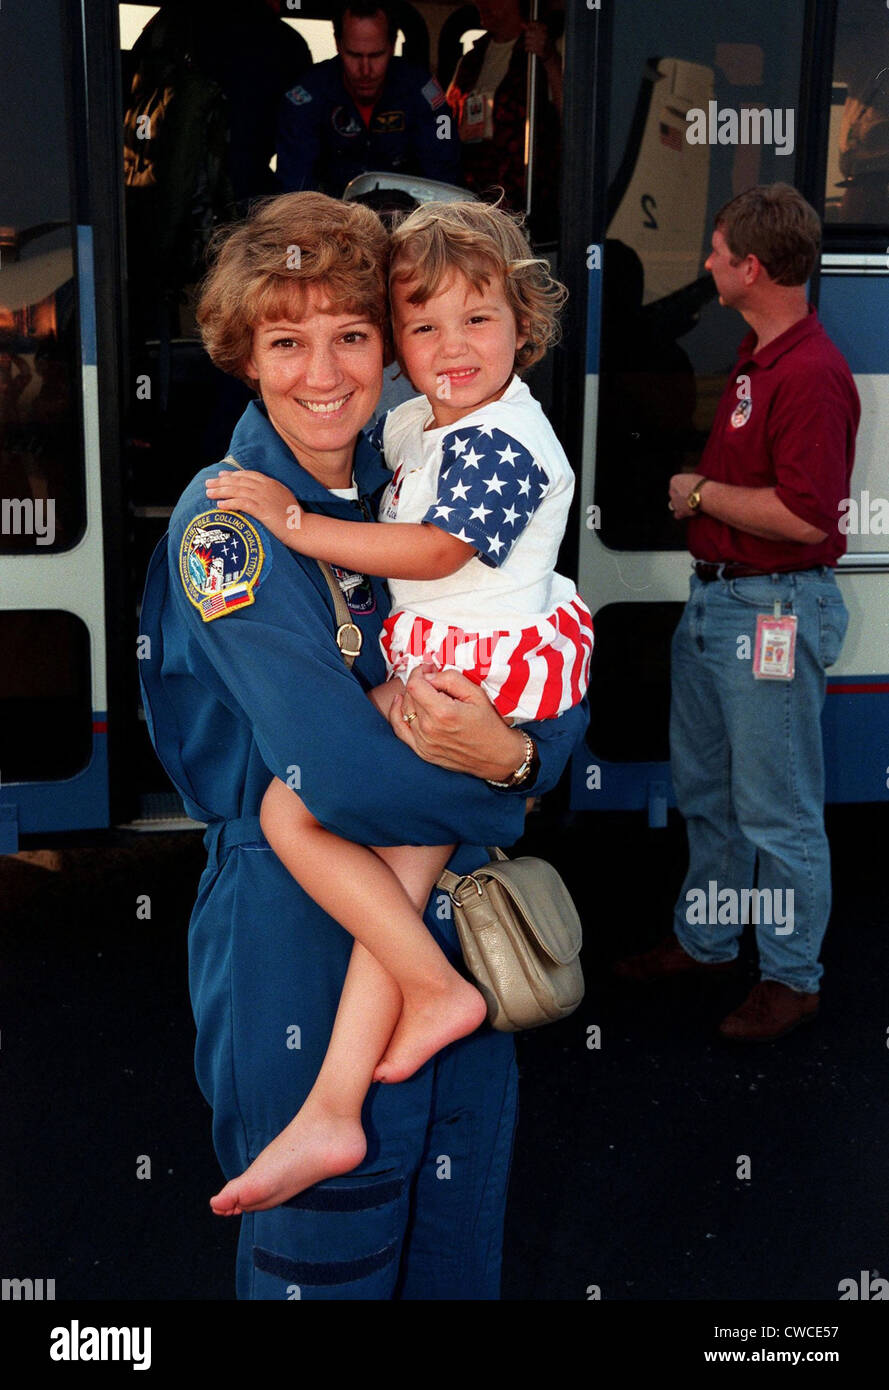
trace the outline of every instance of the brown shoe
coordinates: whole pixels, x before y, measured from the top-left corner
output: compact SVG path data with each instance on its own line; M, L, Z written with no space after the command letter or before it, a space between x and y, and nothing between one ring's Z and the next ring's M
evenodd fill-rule
M648 952L618 960L613 967L616 978L629 982L640 983L690 974L701 973L711 975L734 970L735 960L710 963L697 961L684 950L675 935L671 934Z
M767 1042L782 1037L804 1022L814 1019L819 1007L819 995L815 993L801 993L780 982L769 979L759 981L739 1008L725 1018L718 1029L723 1037L733 1041Z

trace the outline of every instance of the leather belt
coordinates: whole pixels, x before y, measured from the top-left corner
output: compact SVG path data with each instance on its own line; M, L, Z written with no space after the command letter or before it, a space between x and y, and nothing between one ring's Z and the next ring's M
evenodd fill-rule
M798 569L788 571L764 570L733 562L723 562L723 563L696 561L693 565L694 572L701 581L707 583L720 579L729 580L752 577L767 577L777 573L798 573L807 571ZM820 568L819 565L805 569Z

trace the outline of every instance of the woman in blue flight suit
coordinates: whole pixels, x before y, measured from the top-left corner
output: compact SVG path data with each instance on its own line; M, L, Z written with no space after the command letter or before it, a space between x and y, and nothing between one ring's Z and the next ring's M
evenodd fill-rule
M411 724L395 713L390 730L363 692L386 676L377 638L389 608L385 585L378 578L343 575L340 582L364 644L350 672L337 645L334 607L318 564L290 551L250 518L208 508L204 484L215 468L201 471L184 492L150 568L141 615L151 655L140 663L149 728L159 755L194 817L206 821L208 857L190 927L190 989L197 1028L196 1067L199 1083L214 1112L214 1143L227 1178L241 1172L298 1111L321 1067L353 943L351 937L300 890L262 838L257 810L272 775L290 784L324 825L366 845L461 842L450 866L463 873L485 861L484 843L511 843L521 834L525 796L553 786L585 725L584 708L528 729L538 748L540 772L510 793L490 788L483 777L505 781L524 759L522 735L504 724L479 689L454 674L456 702L421 680L405 693ZM373 1087L364 1114L369 1154L358 1170L312 1187L281 1207L242 1217L237 1295L257 1299L498 1298L501 1236L517 1094L511 1038L484 1028L439 1054L406 1083ZM381 386L386 315L386 234L370 209L303 192L275 199L228 236L205 289L200 314L207 347L217 364L258 384L264 401L251 403L235 430L226 466L259 469L289 486L303 507L343 518L372 517L373 500L391 476L360 429L372 412ZM432 896L426 924L453 959L459 954L445 896Z

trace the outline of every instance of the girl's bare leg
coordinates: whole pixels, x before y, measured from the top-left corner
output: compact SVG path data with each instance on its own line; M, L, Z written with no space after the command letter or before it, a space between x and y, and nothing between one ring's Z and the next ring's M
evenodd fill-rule
M450 847L398 847L371 851L340 840L319 827L299 800L278 781L269 788L263 807L263 827L276 852L289 869L293 835L303 841L306 830L318 829L339 850L340 846L369 857L376 886L388 902L394 883L397 913L402 914L405 901L424 940L420 952L412 935L417 977L433 983L415 989L410 1011L392 974L356 939L328 1050L316 1083L296 1117L239 1177L229 1182L210 1202L217 1215L232 1215L277 1205L317 1182L350 1170L361 1162L367 1149L360 1120L363 1102L372 1079L400 1080L409 1075L440 1048L478 1027L485 1015L485 1003L477 990L454 971L427 931L419 915L450 853ZM337 910L321 900L330 884L330 853L323 842L315 847L324 877L317 900L348 927L340 912L367 914L368 896L366 883L355 905L352 892L337 893ZM398 1019L402 1037L399 1049L376 1068ZM315 896L304 872L305 856L300 852L300 883ZM315 866L310 854L309 878ZM340 873L352 871L337 863Z
M350 1170L363 1161L367 1146L361 1122L361 1109L372 1080L374 1068L392 1032L401 1010L401 994L393 979L361 944L355 941L326 1057L312 1089L296 1116L240 1176L228 1182L210 1203L218 1215L234 1215L279 1205L315 1183Z
M320 825L293 792L276 779L269 788L263 802L262 819L267 838L281 861L318 904L365 946L396 982L403 999L401 1022L385 1059L385 1073L376 1072L376 1079L394 1081L406 1079L438 1050L477 1028L487 1014L483 997L449 962L426 927L414 900L424 904L452 849L446 846L367 848L342 839ZM409 884L407 892L391 866Z

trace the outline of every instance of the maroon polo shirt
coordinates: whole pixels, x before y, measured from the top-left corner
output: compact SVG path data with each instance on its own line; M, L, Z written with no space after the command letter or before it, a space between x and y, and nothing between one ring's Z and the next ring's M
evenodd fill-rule
M812 305L806 317L755 353L755 333L751 330L740 345L737 362L718 405L713 427L701 460L700 472L715 481L747 487L775 487L778 498L794 514L827 534L823 542L811 545L787 540L765 540L699 512L688 521L688 544L694 558L714 562L734 562L770 572L834 565L846 549L846 536L838 529L839 503L848 497L861 404L849 367L824 330Z

